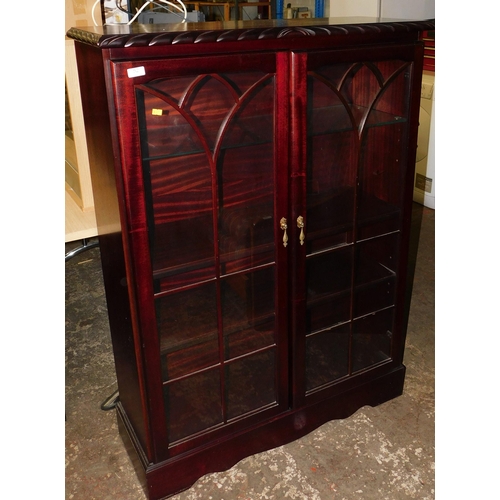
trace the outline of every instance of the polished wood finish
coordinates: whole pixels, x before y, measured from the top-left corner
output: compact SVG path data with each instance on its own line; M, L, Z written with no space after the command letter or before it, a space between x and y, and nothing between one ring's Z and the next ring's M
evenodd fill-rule
M205 473L227 469L245 456L292 441L331 419L347 417L363 405L377 405L402 393L404 380L405 298L407 285L408 251L423 50L418 33L434 28L434 21L397 23L316 19L312 20L190 24L148 27L139 25L69 30L75 40L90 153L104 276L120 397L117 407L121 431L132 447L138 470L151 499L161 499L188 487Z

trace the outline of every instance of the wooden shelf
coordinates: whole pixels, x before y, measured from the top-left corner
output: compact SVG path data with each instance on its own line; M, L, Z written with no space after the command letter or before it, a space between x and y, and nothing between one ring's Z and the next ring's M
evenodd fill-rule
M65 135L65 243L97 236L97 230L87 148L87 143L84 125L74 41L67 38L65 42L65 70L67 98L71 116L72 137ZM77 4L69 0L66 0L65 21L65 31L74 26L89 26L93 24L92 15L94 0L82 0ZM100 14L96 8L96 17L100 25L101 23Z
M97 236L97 227L94 209L84 212L78 205L67 190L65 192L65 242L67 243L73 241L91 238Z

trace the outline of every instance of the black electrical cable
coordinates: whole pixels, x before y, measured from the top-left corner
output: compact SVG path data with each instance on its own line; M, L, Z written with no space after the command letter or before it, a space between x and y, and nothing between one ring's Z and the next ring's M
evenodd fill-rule
M108 397L104 400L100 407L102 411L108 411L114 409L119 399L119 391L117 390L114 392Z
M128 10L124 9L122 6L122 1L124 0L118 0L116 4L117 8L121 11L128 15L130 14Z

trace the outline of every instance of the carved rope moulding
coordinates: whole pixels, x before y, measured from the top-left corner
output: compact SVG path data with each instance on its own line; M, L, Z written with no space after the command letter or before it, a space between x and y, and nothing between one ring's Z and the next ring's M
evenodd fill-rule
M117 48L209 43L279 39L292 37L343 36L366 34L365 35L373 34L422 31L434 29L434 21L419 21L415 22L408 22L332 25L290 26L255 27L211 30L171 31L160 32L161 25L155 25L155 32L132 32L140 27L131 27L131 32L120 34L108 33L104 34L72 28L68 31L67 36L76 40L104 48Z

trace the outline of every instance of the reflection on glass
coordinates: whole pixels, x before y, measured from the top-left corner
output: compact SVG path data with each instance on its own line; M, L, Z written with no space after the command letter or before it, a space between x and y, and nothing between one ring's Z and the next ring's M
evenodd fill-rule
M354 189L356 178L356 159L357 137L347 105L331 81L314 74L308 77L308 154L307 177L307 235L306 244L308 254L348 242L351 238L347 232L352 228L354 213Z
M157 307L157 318L164 380L176 378L214 364L219 361L216 292L215 283L209 283L188 290L171 294L156 301Z
M353 323L352 350L353 372L372 366L391 358L391 344L393 325L393 309L388 309L356 320Z
M218 369L212 369L191 376L164 386L164 398L169 440L171 442L184 438L190 435L210 428L223 421L221 401L220 374Z
M394 233L361 242L356 246L356 253L354 311L355 317L394 305L397 262L399 233Z
M306 390L311 390L347 375L349 370L349 339L350 327L348 323L335 328L307 337L306 342Z
M246 273L242 273L225 278L222 282L222 316L225 350L225 358L230 359L275 343L274 273L274 266L262 270Z
M276 384L275 375L276 371L275 360L275 348L232 361L226 365L227 412L230 419L276 402Z
M237 111L231 118L225 130L223 149L219 158L218 169L220 186L219 227L220 234L219 245L221 253L221 272L225 274L246 268L273 262L274 258L274 163L274 79L264 79L242 98Z

